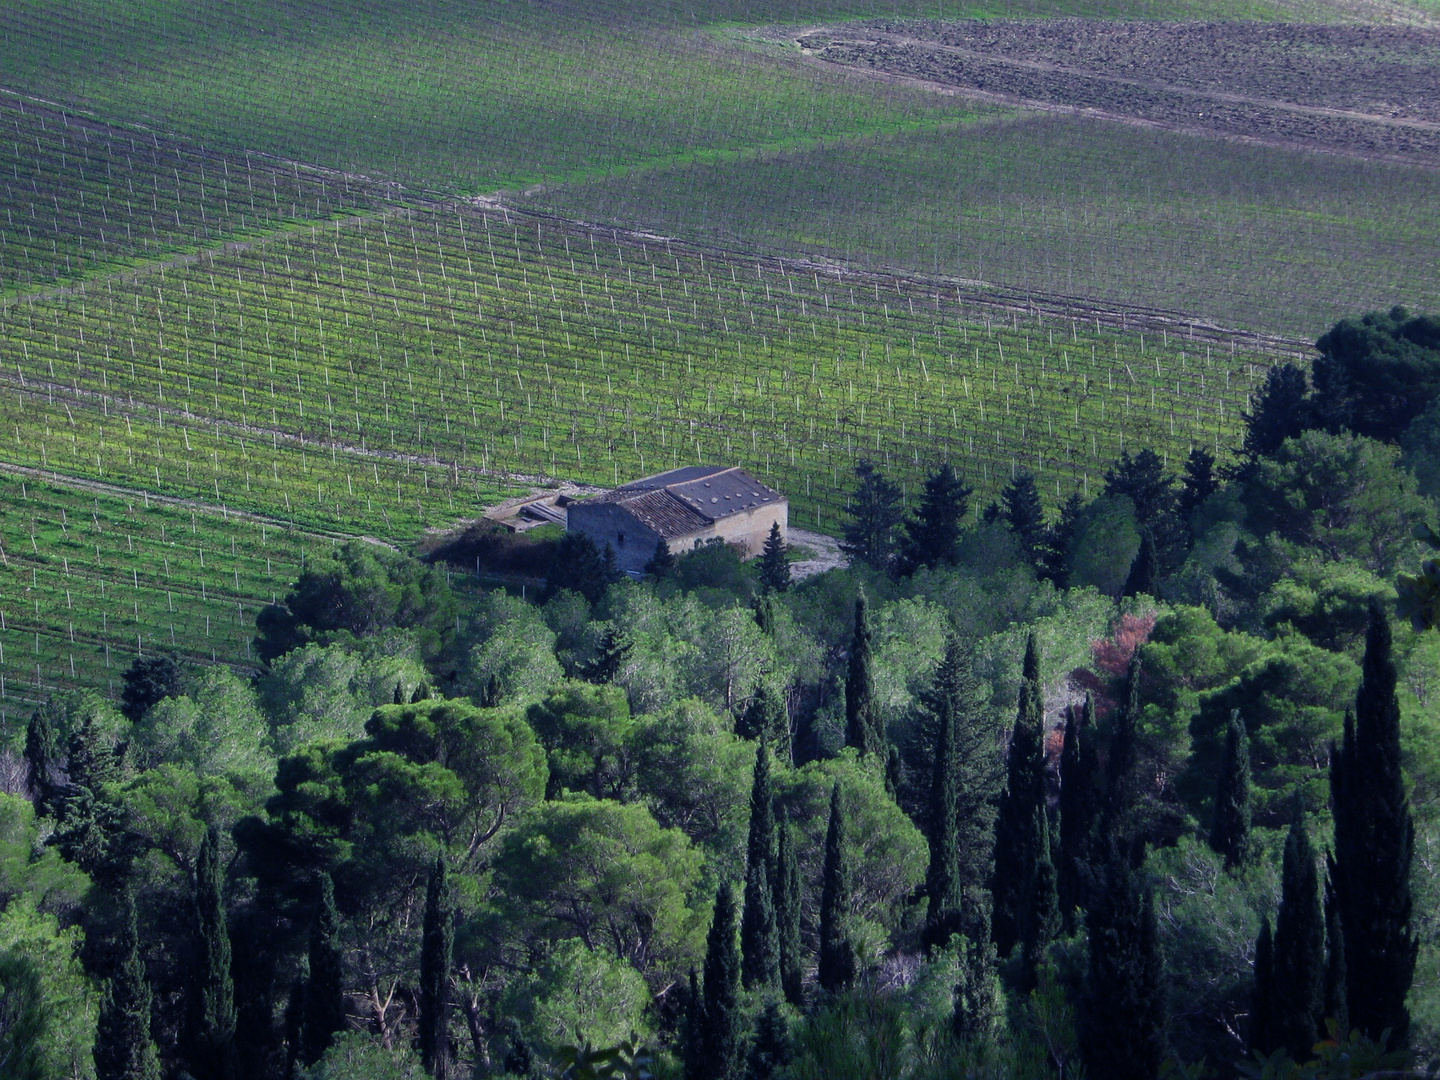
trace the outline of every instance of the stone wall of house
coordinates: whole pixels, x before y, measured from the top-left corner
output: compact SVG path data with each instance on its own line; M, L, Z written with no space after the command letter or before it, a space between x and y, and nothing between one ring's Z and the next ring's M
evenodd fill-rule
M773 523L779 523L782 538L788 535L788 502L781 502L762 505L755 508L728 516L717 521L712 528L696 537L707 539L718 536L728 543L744 546L748 555L753 556L761 553ZM672 543L672 549L681 550Z
M640 572L653 556L661 537L621 506L611 503L590 503L584 499L570 504L567 511L567 530L582 532L589 536L602 551L607 543L614 551L617 563L621 570Z

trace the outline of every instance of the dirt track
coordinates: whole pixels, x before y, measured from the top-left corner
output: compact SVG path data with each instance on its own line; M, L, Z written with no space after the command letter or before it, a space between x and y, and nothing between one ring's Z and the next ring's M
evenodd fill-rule
M1119 22L1065 19L1003 22L874 21L805 30L792 40L817 61L1012 103L1081 112L1087 115L1363 157L1440 166L1440 30L1411 27Z

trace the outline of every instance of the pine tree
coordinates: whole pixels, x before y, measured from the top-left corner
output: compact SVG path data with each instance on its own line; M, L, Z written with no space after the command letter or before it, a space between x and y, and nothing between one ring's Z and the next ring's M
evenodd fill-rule
M1247 1036L1247 1046L1253 1053L1268 1058L1279 1046L1274 1027L1273 937L1269 916L1262 921L1262 927L1255 947L1254 980Z
M853 983L857 973L857 957L849 932L851 897L850 871L845 850L845 827L843 806L840 786L838 782L833 787L823 867L821 904L819 926L818 980L822 989L831 993L845 990Z
M1140 710L1141 663L1138 651L1130 661L1127 672L1124 705L1116 712L1109 744L1105 793L1099 833L1105 842L1129 851L1138 829L1137 808L1139 797L1137 722Z
M862 592L856 599L854 629L849 652L846 688L846 745L855 748L861 756L884 753L885 737L877 703L874 697L873 650L873 634L869 625L868 602Z
M963 885L958 864L960 852L958 783L960 768L957 728L964 703L958 699L967 659L961 652L958 641L952 636L947 643L946 652L924 703L934 714L938 722L934 743L928 835L929 859L925 888L928 901L924 938L927 949L943 947L960 928Z
M623 626L613 620L606 624L606 629L597 648L595 658L582 668L581 675L587 681L600 685L612 683L621 673L633 647L633 642Z
M1165 994L1153 895L1142 889L1131 866L1129 853L1112 849L1103 874L1103 883L1086 919L1089 958L1080 1013L1080 1048L1090 1076L1116 1080L1156 1080L1165 1054Z
M1007 780L998 804L995 826L992 935L1001 957L1007 956L1019 938L1021 914L1026 902L1023 889L1037 857L1033 827L1035 811L1045 806L1044 715L1043 689L1040 682L1037 644L1033 632L1027 639L1016 719L1011 736L1007 764Z
M1191 449L1187 460L1178 501L1178 511L1185 527L1190 530L1193 514L1220 488L1215 472L1215 457L1199 447Z
M763 676L757 681L754 691L736 723L736 733L747 739L766 738L777 760L789 763L792 755L790 722L783 695L777 694Z
M773 522L764 546L759 567L759 577L763 588L777 592L786 592L791 584L791 571L788 559L788 548L781 534L778 522Z
M663 537L657 544L653 555L643 568L644 572L657 580L664 580L672 570L675 564L675 557Z
M107 792L106 786L120 779L125 745L112 746L101 732L95 714L90 712L70 738L67 756L68 781L59 792L56 805L57 829L48 842L56 846L65 858L79 866L101 887L110 890L118 889L126 876L134 850L124 831L124 810Z
M299 1060L307 1067L317 1062L346 1022L342 987L343 963L338 937L338 914L335 907L333 884L329 873L321 873L318 882L318 903L311 931L308 956L309 972L304 985Z
M1238 711L1233 710L1230 717L1218 776L1213 822L1209 839L1211 848L1224 857L1226 870L1234 870L1249 859L1252 800L1248 733Z
M775 829L768 743L763 734L758 744L752 784L743 913L741 921L741 968L743 985L747 989L775 984L779 975L778 938L773 883L777 873L774 833Z
M1042 564L1047 536L1043 507L1033 474L1023 471L1005 485L1001 493L1002 517L1019 542L1026 561L1037 567Z
M233 1048L237 1019L231 963L232 953L223 894L223 874L220 867L218 830L211 824L202 841L196 864L196 891L197 963L188 988L193 1000L193 1056L191 1073L200 1080L225 1080L233 1074Z
M453 914L449 904L446 862L442 853L437 858L428 882L423 920L420 965L420 988L419 1045L423 1068L438 1080L443 1080L450 1075L450 1058L448 1013L450 1005L449 982L453 958L454 930Z
M163 699L179 694L182 686L182 672L172 657L162 656L136 657L124 673L120 709L123 715L133 723L139 721L151 707Z
M861 460L854 469L859 483L847 507L851 520L845 529L845 537L842 547L852 558L883 571L889 570L896 552L896 534L900 519L902 499L900 487L877 472L872 462Z
M1326 925L1326 966L1324 988L1324 1016L1327 1022L1333 1020L1338 1031L1347 1033L1351 1030L1348 1021L1348 1011L1346 1001L1346 984L1344 936L1337 899L1333 887L1332 870L1326 876L1324 906ZM1333 865L1327 856L1327 865Z
M1379 603L1371 606L1360 688L1353 717L1347 715L1342 746L1331 750L1331 792L1334 822L1334 880L1344 938L1349 1023L1377 1041L1388 1030L1395 1048L1408 1046L1409 1015L1405 1000L1413 979L1418 943L1413 931L1410 871L1414 846L1414 826L1407 801L1402 770L1396 674L1391 654L1391 630Z
M1028 992L1037 985L1037 974L1047 948L1059 933L1061 926L1057 877L1052 860L1048 814L1043 805L1036 808L1032 830L1035 855L1027 880L1020 923L1020 935L1022 951L1021 989Z
M1284 848L1281 902L1275 925L1272 960L1273 1030L1277 1044L1295 1061L1307 1060L1323 1029L1325 956L1324 947L1324 922L1315 854L1305 828L1303 811L1298 807Z
M801 928L801 885L790 825L782 819L778 824L777 870L774 882L774 906L777 929L777 952L780 983L787 1000L797 1007L803 1006L803 962Z
M96 1080L159 1080L161 1073L156 1049L151 1036L151 992L139 951L134 898L127 893L123 899L121 931L116 944L118 959L116 969L107 984L101 1005L92 1053L96 1069Z
M1155 537L1151 529L1143 528L1141 534L1141 543L1133 560L1122 593L1122 597L1134 597L1142 595L1159 597L1159 568Z
M731 1080L736 1075L741 1051L741 1017L739 1001L740 966L736 948L735 904L733 892L728 882L722 884L718 890L703 969L703 1003L699 1036L700 1056L703 1080Z
M60 791L59 776L60 765L58 739L51 720L49 703L47 701L34 711L27 726L24 758L26 765L26 785L38 816L49 816L55 812Z
M1079 910L1086 903L1086 882L1093 876L1089 869L1091 840L1099 809L1099 768L1093 721L1093 700L1088 694L1081 708L1071 708L1065 730L1061 757L1060 822L1059 864L1057 868L1060 909L1067 934L1076 930Z
M905 522L905 538L900 557L901 571L908 575L921 567L952 565L958 560L960 534L972 489L962 483L947 461L926 479L920 502L914 514Z

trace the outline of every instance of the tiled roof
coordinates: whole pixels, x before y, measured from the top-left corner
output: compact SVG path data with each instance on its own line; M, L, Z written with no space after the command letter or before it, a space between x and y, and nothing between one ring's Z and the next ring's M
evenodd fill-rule
M785 501L783 496L738 467L691 466L673 470L627 484L588 501L622 505L648 526L667 539L696 532L717 520L764 505L773 505Z

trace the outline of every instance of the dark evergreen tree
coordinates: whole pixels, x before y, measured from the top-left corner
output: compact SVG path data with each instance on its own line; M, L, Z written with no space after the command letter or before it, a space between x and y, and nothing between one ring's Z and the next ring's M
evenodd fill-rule
M612 683L621 673L633 647L633 643L627 631L619 622L612 620L607 625L593 659L582 667L581 674L586 681L600 685Z
M1248 733L1237 709L1231 713L1218 776L1213 821L1209 839L1212 849L1224 856L1226 870L1233 870L1246 862L1250 853L1250 836L1252 801Z
M138 721L160 700L178 695L181 691L182 675L179 667L171 657L161 656L139 657L124 671L121 697L121 713L133 723Z
M1145 595L1159 598L1159 569L1156 542L1152 529L1144 528L1141 533L1141 543L1133 560L1125 583L1122 590L1122 596L1127 598Z
M768 591L763 591L756 598L753 605L754 616L757 627L768 637L773 637L775 630L775 621L774 602L771 595Z
M952 1034L963 1044L986 1046L992 1037L1000 1010L994 951L988 924L984 918L982 909L972 932L959 940L958 977L954 992L954 1011L952 1017Z
M1183 525L1189 530L1194 513L1219 489L1219 482L1215 472L1215 457L1199 447L1192 449L1188 455L1178 500L1178 511Z
M1073 933L1077 927L1078 912L1086 903L1086 884L1093 876L1089 868L1091 839L1099 810L1099 766L1093 720L1093 700L1088 694L1082 707L1070 709L1065 729L1060 768L1060 833L1058 877L1059 904L1066 932Z
M772 523L771 529L764 546L759 567L759 578L763 588L783 593L787 591L791 583L791 572L788 557L788 549L777 523Z
M1139 884L1128 853L1111 850L1098 892L1086 919L1089 958L1080 1010L1080 1040L1082 1053L1089 1075L1113 1080L1156 1080L1165 1054L1166 999L1153 896Z
M924 703L933 713L937 722L933 752L928 835L929 859L925 888L928 901L924 940L928 949L945 946L960 929L963 888L960 869L959 794L960 767L958 729L966 703L959 698L964 688L968 659L961 651L958 640L952 636L947 643L946 652Z
M231 963L232 952L223 893L223 873L220 866L218 829L211 824L202 841L196 864L196 964L187 986L192 1002L193 1045L191 1071L196 1080L228 1080L233 1074L233 1049L237 1019Z
M704 1041L705 1033L704 999L695 969L692 965L689 972L688 987L685 1002L685 1022L683 1044L683 1070L686 1080L707 1080L709 1073L706 1062Z
M845 528L845 537L842 547L854 559L883 571L889 570L896 553L896 535L901 518L902 496L900 488L877 471L871 462L862 459L854 468L859 484L847 507L851 520Z
M664 580L673 569L675 564L675 557L665 540L661 539L657 544L653 555L643 568L644 572L657 580Z
M849 651L846 687L846 745L854 748L862 755L884 753L885 733L874 694L873 651L873 633L869 624L868 603L863 593L856 598L854 628Z
M787 1022L778 1002L771 1000L766 1003L757 1020L755 1033L751 1046L744 1075L745 1080L769 1080L792 1059L793 1049Z
M534 1073L536 1064L534 1051L525 1037L518 1021L510 1017L505 1024L506 1035L509 1044L501 1066L506 1073L517 1077L528 1078Z
M1070 554L1078 529L1080 516L1085 506L1083 498L1077 492L1071 494L1062 505L1058 517L1046 536L1041 572L1042 578L1051 582L1058 588L1068 588L1070 569Z
M845 831L844 812L839 782L833 787L824 858L819 926L818 982L823 990L834 993L845 990L853 983L857 973L857 957L849 929L851 898L850 872L845 847Z
M797 1007L803 1006L803 959L801 931L802 890L791 831L787 822L782 819L778 824L777 867L774 883L774 906L777 929L777 952L780 983L787 1000Z
M415 690L412 694L410 700L410 704L416 704L428 700L431 696L431 691L429 683L422 679L417 685Z
M763 676L757 681L755 689L736 723L736 733L747 739L766 738L777 759L789 763L792 755L790 723L783 695L776 693Z
M885 788L887 795L898 803L905 780L903 762L898 747L891 745L887 745L884 778Z
M1052 860L1048 812L1041 806L1036 809L1032 830L1035 855L1028 875L1020 921L1021 959L1021 989L1028 992L1038 984L1037 973L1049 945L1059 934L1061 927L1057 876Z
M1137 808L1140 797L1138 770L1138 738L1137 725L1140 708L1141 662L1138 650L1128 665L1124 702L1115 714L1109 743L1105 794L1099 832L1105 843L1112 844L1123 851L1129 851L1139 829Z
M446 863L443 854L437 857L428 882L422 928L420 967L418 1042L423 1066L436 1080L443 1080L450 1075L449 1015L450 1001L450 975L453 961L454 919L449 900Z
M90 711L70 738L67 756L68 780L58 794L56 811L57 829L48 842L57 847L65 858L79 866L101 887L110 890L118 889L128 874L131 861L136 853L134 839L124 829L124 810L108 786L121 779L125 744L114 745L101 733L95 714Z
M24 756L26 767L26 785L38 816L46 817L56 812L62 787L60 751L57 735L52 721L50 703L46 702L34 711L27 726Z
M329 873L322 873L318 880L318 901L311 929L308 955L309 972L304 984L298 1059L306 1068L318 1061L345 1025L345 1011L343 993L343 960L338 935L338 914L335 907L333 884Z
M709 932L703 974L703 996L699 1037L699 1063L703 1080L730 1080L737 1075L741 1052L740 966L735 939L736 932L734 895L729 883L723 883L718 890L711 927Z
M1244 417L1246 428L1242 449L1245 456L1251 460L1272 456L1286 439L1298 436L1308 427L1311 413L1306 376L1303 370L1294 363L1288 362L1270 367L1263 388Z
M1345 431L1392 443L1440 396L1440 320L1432 316L1414 316L1398 305L1388 312L1376 311L1338 322L1315 342L1320 355L1312 364L1314 424L1332 431Z
M1019 940L1021 913L1026 905L1025 886L1037 858L1033 825L1035 812L1045 807L1044 704L1035 635L1031 633L1027 640L1017 712L1008 750L1006 783L999 800L995 822L992 935L1001 957L1007 956Z
M402 683L397 680L393 695L392 703L398 705L405 704L407 700Z
M619 580L620 575L615 566L613 550L609 546L602 552L591 538L583 532L567 531L557 543L548 572L543 597L548 599L564 588L580 594L592 605L598 602L610 585Z
M1331 876L1327 873L1325 888L1324 906L1326 925L1326 964L1323 1013L1326 1021L1334 1021L1337 1031L1349 1033L1350 1029L1346 999L1345 951L1343 927Z
M151 1035L151 992L139 948L133 897L126 893L123 899L120 933L116 942L117 965L107 984L101 1005L92 1053L96 1069L96 1080L159 1080L161 1073L156 1048Z
M1027 562L1038 567L1043 564L1047 538L1044 511L1033 474L1022 471L1001 490L1002 517L1019 542Z
M1303 810L1297 808L1284 850L1281 899L1273 937L1272 968L1272 1014L1274 1039L1295 1062L1309 1060L1313 1046L1323 1031L1325 957L1324 946L1324 921L1315 853L1305 829Z
M758 743L752 784L743 913L740 934L742 983L746 989L775 984L779 976L779 947L773 884L778 873L775 848L775 828L768 742L763 733Z
M1133 502L1136 522L1143 534L1148 529L1153 536L1156 554L1157 575L1167 572L1183 545L1184 533L1178 511L1178 497L1173 477L1166 471L1163 459L1152 450L1144 449L1133 455L1124 450L1113 467L1106 471L1106 496L1126 496Z
M1400 716L1389 624L1378 603L1371 606L1360 686L1353 717L1347 715L1342 746L1331 750L1331 793L1334 823L1333 877L1344 935L1348 1022L1374 1040L1388 1030L1396 1048L1408 1046L1409 1014L1405 1002L1413 977L1418 945L1413 929L1410 872L1414 846L1414 826L1405 792L1400 743Z
M1247 1034L1247 1044L1252 1053L1268 1058L1279 1046L1274 1027L1273 937L1270 920L1267 915L1262 922L1262 927L1255 946L1254 980Z
M963 484L947 461L926 479L923 492L915 513L905 521L905 537L900 556L900 566L903 573L910 574L921 567L953 565L958 559L960 534L972 489Z

